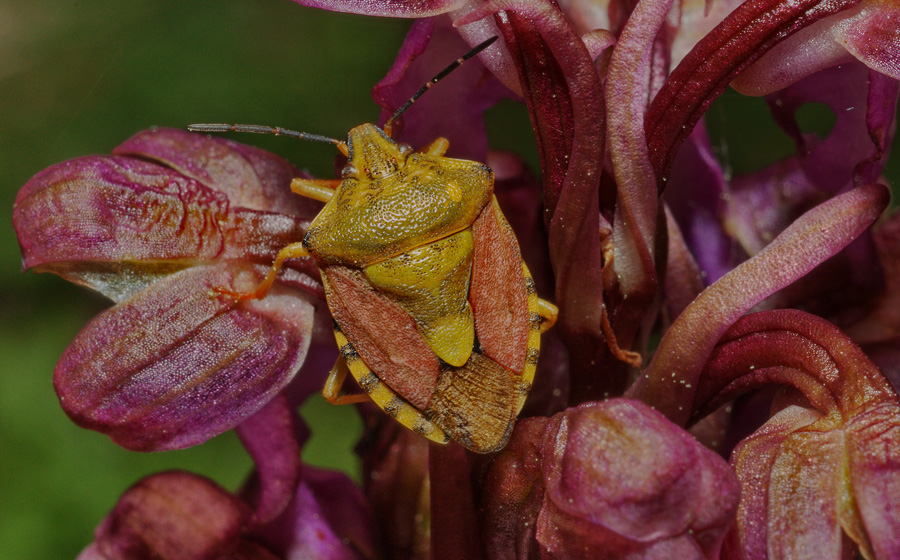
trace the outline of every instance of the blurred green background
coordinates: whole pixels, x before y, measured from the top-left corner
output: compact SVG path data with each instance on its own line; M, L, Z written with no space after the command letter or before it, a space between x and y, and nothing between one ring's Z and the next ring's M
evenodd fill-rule
M132 0L126 3L97 0L0 0L0 237L0 559L71 559L89 542L95 527L125 489L148 473L177 467L208 475L230 489L239 485L252 464L231 432L191 450L141 455L120 449L103 436L77 428L61 412L52 387L52 372L59 355L80 328L108 304L101 298L50 275L23 274L10 218L15 193L33 174L53 164L82 155L106 153L135 132L154 125L181 127L194 122L244 122L276 125L339 137L357 124L378 118L369 91L391 65L410 22L331 13L300 7L287 0ZM764 116L762 100L748 100L728 91L710 112L717 147L728 146L728 162L735 172L758 167L791 153L792 145ZM351 407L333 407L318 398L302 409L315 434L303 454L308 463L341 468L358 478L358 467L350 451L361 427ZM516 149L536 169L537 161L525 108L508 101L490 113L491 145ZM331 146L252 135L241 140L279 153L320 176L330 176L334 152ZM808 128L827 131L830 115L811 110ZM897 179L897 157L889 174Z

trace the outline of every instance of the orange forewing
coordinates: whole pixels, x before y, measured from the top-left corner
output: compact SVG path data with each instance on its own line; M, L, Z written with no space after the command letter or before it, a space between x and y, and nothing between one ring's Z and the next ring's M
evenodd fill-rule
M526 285L523 274L521 253L514 233L494 200L492 204L485 207L473 225L475 244L472 275L469 299L474 312L476 333L485 354L508 369L518 373L522 372L526 357L529 325L529 314Z
M332 265L321 268L327 301L333 317L367 366L385 383L419 410L424 410L428 405L436 387L440 368L439 360L420 334L412 317L398 305L373 288L360 270L342 266Z

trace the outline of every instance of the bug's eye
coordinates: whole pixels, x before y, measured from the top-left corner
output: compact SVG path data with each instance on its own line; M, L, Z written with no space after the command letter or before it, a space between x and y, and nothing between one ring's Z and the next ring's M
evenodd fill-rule
M412 147L409 144L401 143L398 146L400 154L404 156L407 156L414 151Z
M341 172L341 177L346 178L352 176L356 176L358 173L358 169L351 164L346 164L343 168Z

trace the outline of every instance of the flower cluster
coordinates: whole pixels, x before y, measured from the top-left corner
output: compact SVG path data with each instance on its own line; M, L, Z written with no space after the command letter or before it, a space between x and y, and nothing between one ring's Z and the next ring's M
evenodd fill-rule
M486 162L496 174L495 193L515 232L540 294L559 305L559 323L545 335L534 387L506 447L488 456L430 443L364 403L359 409L366 423L362 489L342 474L315 469L300 462L307 431L295 408L322 383L337 355L319 272L310 258L289 259L266 298L241 302L220 295L256 287L282 247L301 240L321 205L290 192L299 171L277 156L227 140L165 128L141 132L106 156L75 159L40 172L19 192L13 218L27 269L54 273L107 295L116 304L83 329L59 361L53 380L61 405L70 418L131 450L152 451L187 447L234 428L257 465L244 486L233 493L191 472L166 472L146 478L122 495L81 559L176 558L483 559L506 558L900 558L900 318L900 217L881 217L890 198L881 176L894 134L900 78L900 5L890 0L596 0L421 0L298 0L300 4L342 12L415 19L396 63L373 93L386 118L455 54L493 35L501 38L408 110L392 136L418 147L444 135L452 157ZM796 155L753 173L731 177L716 159L703 123L704 112L729 85L746 95L766 96L773 118L796 143ZM482 113L504 97L526 102L542 164L539 182L513 154L489 151ZM825 138L802 132L795 113L808 102L825 104L837 119Z

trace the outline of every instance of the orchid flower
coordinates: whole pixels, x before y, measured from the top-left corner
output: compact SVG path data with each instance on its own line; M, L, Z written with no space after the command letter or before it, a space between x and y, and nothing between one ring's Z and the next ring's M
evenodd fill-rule
M235 493L188 472L154 474L128 491L100 527L82 558L434 558L447 559L554 558L885 558L900 558L900 379L897 217L880 219L891 198L882 176L895 132L900 76L900 6L887 0L607 1L494 0L297 0L310 8L414 20L393 68L372 91L384 121L453 56L494 35L501 39L416 103L393 126L392 137L419 147L442 135L449 139L448 156L486 162L495 172L497 199L510 219L539 292L560 307L558 325L545 335L535 385L506 448L486 456L427 442L363 403L362 487L302 464L299 457L307 433L294 408L324 378L336 351L327 341L329 317L320 280L311 259L290 259L267 298L240 303L216 294L255 286L281 247L300 240L319 207L288 188L299 171L280 158L234 142L173 130L143 131L105 157L75 159L39 173L19 192L14 217L26 268L51 272L104 293L116 304L83 329L58 363L54 378L61 405L74 421L130 449L152 451L191 446L234 427L257 467ZM795 156L733 178L716 158L702 116L729 85L742 94L765 96L773 118L797 146ZM514 154L490 150L483 112L505 97L527 104L541 163L539 180ZM835 113L836 124L824 138L802 132L795 114L806 103L823 103Z

